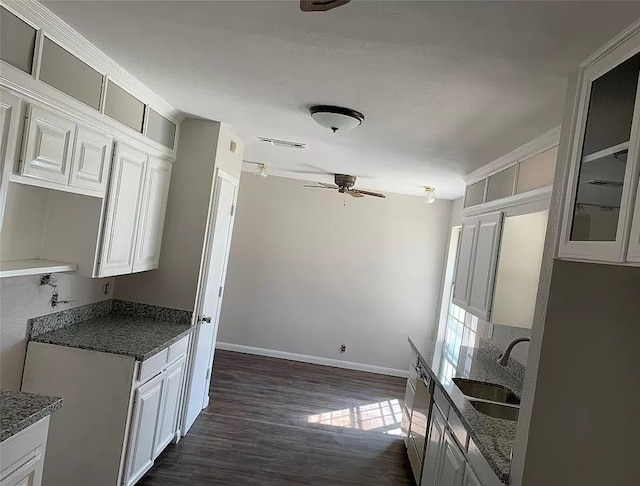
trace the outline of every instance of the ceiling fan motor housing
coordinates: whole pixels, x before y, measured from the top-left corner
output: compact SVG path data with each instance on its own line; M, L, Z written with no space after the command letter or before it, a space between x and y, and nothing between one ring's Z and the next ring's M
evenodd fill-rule
M339 174L335 174L334 179L335 184L339 187L338 191L342 194L354 186L356 181L356 177L351 175Z

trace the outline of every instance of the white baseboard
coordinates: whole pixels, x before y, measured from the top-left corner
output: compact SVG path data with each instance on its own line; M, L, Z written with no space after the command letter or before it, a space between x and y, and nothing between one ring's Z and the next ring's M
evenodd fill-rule
M239 352L249 354L271 357L314 364L374 373L405 378L408 378L408 372L404 370L389 368L366 364L320 357L254 347L236 344L217 342L216 349Z

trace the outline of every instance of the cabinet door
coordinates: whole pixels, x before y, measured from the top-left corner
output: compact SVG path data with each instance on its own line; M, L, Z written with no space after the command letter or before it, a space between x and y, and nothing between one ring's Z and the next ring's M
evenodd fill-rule
M467 311L484 320L489 320L492 301L501 234L502 218L502 212L481 217L477 229L474 257L471 266Z
M462 486L465 470L466 461L464 455L448 430L445 431L438 474L438 479L435 483L439 486Z
M70 184L71 186L93 190L103 195L106 189L111 159L111 138L85 127L78 126L76 133L72 161Z
M637 174L640 121L640 99L638 95L640 68L640 55L637 44L630 42L612 51L586 68L579 87L580 105L577 112L576 127L571 154L570 170L561 233L559 256L593 261L620 262L625 261L631 226Z
M135 392L135 401L130 432L130 439L127 454L126 485L130 486L136 483L153 465L156 429L158 424L164 379L164 374L161 374L138 388Z
M71 154L75 129L75 124L71 121L44 109L30 105L27 124L25 131L24 149L20 169L20 174L26 176L57 183L68 185L71 162Z
M135 244L144 174L147 156L142 152L122 144L118 143L116 149L107 201L107 209L98 274L101 277L131 273L133 268Z
M133 268L133 272L143 271L158 268L169 187L172 164L166 160L150 157L148 162L143 189L137 240Z
M463 225L459 241L459 245L457 258L454 277L454 286L452 299L455 304L466 309L468 302L469 280L471 268L473 260L477 228L477 220L466 220Z
M177 426L178 413L186 358L182 356L166 370L163 383L161 415L158 424L154 449L154 458L158 456L171 441L175 434Z
M439 472L439 467L443 450L443 445L446 426L446 421L435 403L432 407L431 418L422 475L421 486L436 486Z
M483 486L479 479L473 471L467 462L465 469L463 484L463 486Z

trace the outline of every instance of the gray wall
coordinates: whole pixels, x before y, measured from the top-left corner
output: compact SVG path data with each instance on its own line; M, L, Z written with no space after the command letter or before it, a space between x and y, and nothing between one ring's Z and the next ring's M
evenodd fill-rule
M527 452L522 484L529 486L564 485L574 484L583 486L624 485L640 485L640 469L637 464L640 453L638 438L640 431L640 351L640 268L568 262L555 260L537 376L537 383L530 423Z
M388 194L385 200L375 198L349 199L343 207L344 197L335 191L303 188L303 181L274 177L261 179L250 173L243 173L240 190L218 338L221 342L353 362L405 371L408 367L407 335L434 337L444 261L449 232L451 201L441 200L427 206L417 197ZM347 353L339 353L341 343L347 344Z
M63 274L55 274L58 284L60 300L73 300L72 304L62 304L55 309L50 306L52 291L51 287L39 285L40 275L6 278L0 279L0 390L20 390L27 340L28 322L31 318L111 298L103 293L103 288L106 283L110 283L113 289L113 278L101 279L92 279Z

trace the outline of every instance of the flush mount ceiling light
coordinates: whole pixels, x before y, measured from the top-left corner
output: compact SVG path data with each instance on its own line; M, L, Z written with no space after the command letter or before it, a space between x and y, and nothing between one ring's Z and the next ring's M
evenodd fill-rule
M425 204L429 204L433 203L436 199L435 188L427 186L425 186L425 193L422 198L422 200Z
M311 116L315 122L324 127L331 129L334 133L340 130L352 129L362 124L364 120L364 115L352 109L327 105L316 105L309 109Z

